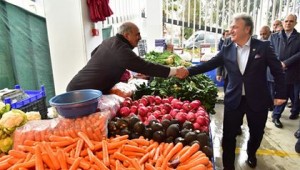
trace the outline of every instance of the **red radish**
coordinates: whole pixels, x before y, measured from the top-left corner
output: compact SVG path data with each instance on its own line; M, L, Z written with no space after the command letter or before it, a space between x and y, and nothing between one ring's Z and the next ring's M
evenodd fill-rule
M131 102L127 100L125 100L121 103L121 107L130 107L131 106Z
M151 106L147 106L147 108L148 112L152 112L153 111L153 107Z
M188 112L187 116L187 120L191 122L194 122L196 119L196 117L194 113L192 112Z
M174 98L173 96L172 96L169 96L168 98L170 104L171 102Z
M135 114L137 114L138 107L134 105L133 104L130 108L131 112Z
M125 97L125 100L127 100L131 102L132 100L133 99L129 97Z
M186 120L186 116L188 115L184 112L178 112L175 117L175 120L176 118L179 122L184 123Z
M171 100L171 105L173 106L175 106L173 105L181 100L175 98Z
M169 99L167 98L163 98L162 101L162 103L169 103Z
M193 109L198 109L199 108L201 104L200 100L194 100L190 103L190 107Z
M160 107L158 105L154 105L152 108L153 111L160 110Z
M180 111L177 109L172 109L169 114L174 118L175 118L176 114Z
M208 126L201 126L199 130L202 132L208 133L209 131L209 130Z
M186 100L184 100L183 103L190 103L190 101Z
M195 130L200 130L201 126L197 123L195 123L197 122L193 123L193 126Z
M183 109L187 112L189 112L191 110L190 105L189 103L185 103L182 105L182 109Z
M164 115L170 113L164 108L163 108L160 110L162 115Z
M166 119L171 120L172 120L172 116L170 114L166 114L162 116L162 120Z
M166 102L163 106L163 108L167 110L167 112L170 112L172 108L171 104L167 103Z
M139 98L139 103L141 103L145 106L149 105L148 104L148 100L145 98L141 98L140 100Z
M130 113L130 109L127 107L122 107L119 111L120 115L123 117L125 117L129 115Z
M181 109L183 105L183 102L179 101L175 103L174 103L173 107L177 109Z
M155 96L155 103L157 104L161 104L162 103L161 99L162 101L161 97L157 96Z
M155 97L150 95L146 97L149 103L151 104L155 103Z
M148 110L145 106L141 106L143 107L139 107L138 110L138 114L142 117L143 117L147 116Z
M139 105L138 101L134 101L133 100L132 105L137 106Z
M153 112L153 116L154 115L156 119L160 119L162 116L162 115L161 111L157 110Z
M147 121L151 122L150 121L152 120L156 120L156 117L155 116L151 114L152 115L148 116Z
M197 116L196 122L201 126L205 125L205 121L206 123L205 118L206 117L200 116L198 118Z

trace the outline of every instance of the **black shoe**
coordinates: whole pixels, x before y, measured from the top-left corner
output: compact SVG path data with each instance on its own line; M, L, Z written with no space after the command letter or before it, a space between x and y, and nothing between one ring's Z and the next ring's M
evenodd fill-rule
M298 153L300 153L300 139L298 139L295 145L295 151Z
M239 136L242 135L242 128L240 127L237 132L238 137Z
M289 120L290 119L294 120L298 118L299 114L292 114L289 116Z
M251 157L248 157L247 161L245 162L247 163L249 167L254 168L257 166L257 160L255 156Z
M277 128L282 128L283 126L280 120L278 119L273 119L272 121Z
M300 137L300 129L298 129L294 134L295 137L299 139Z

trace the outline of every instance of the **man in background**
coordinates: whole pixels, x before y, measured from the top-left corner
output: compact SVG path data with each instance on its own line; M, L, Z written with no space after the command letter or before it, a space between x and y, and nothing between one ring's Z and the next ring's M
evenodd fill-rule
M272 29L272 33L274 33L279 32L283 29L281 20L277 19L275 20L274 21L272 27L273 31Z
M271 31L269 26L265 25L266 26L261 27L260 32L260 39L264 41L267 41L269 38L271 34Z
M292 104L291 113L288 119L297 119L299 115L300 107L299 95L300 89L300 76L299 72L300 64L300 35L295 28L295 26L297 23L297 16L294 14L290 14L286 16L286 17L283 23L283 30L277 33L272 34L270 38L271 45L273 46L276 54L281 62L282 68L284 71L285 80L284 81L287 92L286 97L290 99ZM274 124L277 128L282 128L283 126L280 120L282 114L284 110L287 103L283 103L283 104L279 106L275 106L273 112L272 116Z

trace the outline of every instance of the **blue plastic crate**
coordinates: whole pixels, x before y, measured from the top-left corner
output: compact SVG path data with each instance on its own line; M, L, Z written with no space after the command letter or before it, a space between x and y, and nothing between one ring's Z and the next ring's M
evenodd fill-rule
M5 104L10 104L12 109L18 109L23 107L29 104L37 101L43 98L44 97L46 97L45 89L42 85L40 90L24 90L24 91L29 97L20 101L14 102L16 103L12 103L10 98L5 98L4 101ZM20 89L20 86L16 84L15 89Z

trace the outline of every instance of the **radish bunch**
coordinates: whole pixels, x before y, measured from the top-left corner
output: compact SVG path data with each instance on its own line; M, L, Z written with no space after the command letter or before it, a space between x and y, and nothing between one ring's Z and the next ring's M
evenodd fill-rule
M121 107L118 113L119 116L124 117L131 115L137 115L142 122L147 126L151 120L156 120L160 122L165 119L169 119L170 120L174 119L178 120L182 125L185 121L189 121L193 123L194 130L199 130L203 132L208 132L209 128L208 129L209 123L209 116L205 109L201 104L200 100L186 101L188 100L182 101L174 97L162 98L158 96L146 95L141 98L137 100L133 101L132 99L128 97L121 103Z

